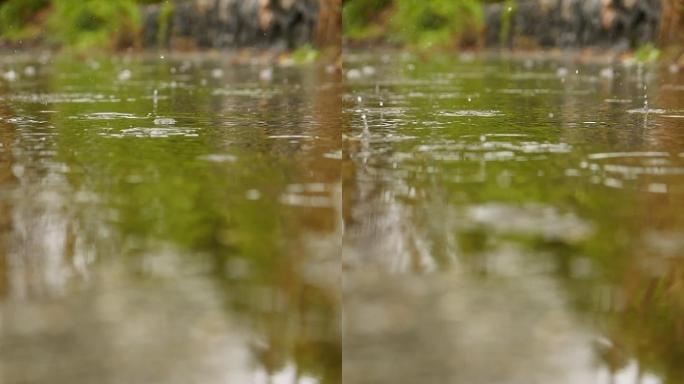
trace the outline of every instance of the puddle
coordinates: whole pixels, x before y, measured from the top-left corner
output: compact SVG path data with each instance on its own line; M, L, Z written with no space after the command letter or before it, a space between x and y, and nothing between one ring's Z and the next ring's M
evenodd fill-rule
M182 59L133 53L99 60L1 56L0 61L12 61L14 75L0 62L0 82L12 84L0 89L0 226L3 240L0 248L0 382L72 383L257 383L294 382L310 384L341 383L339 276L339 247L342 231L334 189L340 182L341 147L332 134L339 117L339 88L321 66L291 67L276 76L249 65L228 65L224 55L189 54Z
M671 92L682 87L659 68L648 68L642 78L626 69L541 60L533 62L478 57L465 60L439 54L432 60L370 54L354 58L354 68L373 65L376 74L349 83L344 100L345 112L343 161L345 198L343 352L345 379L350 382L435 383L559 383L641 381L660 383L684 381L675 357L683 341L677 325L661 321L682 311L679 269L684 268L684 245L675 239L684 232L684 151L684 135L678 116L684 106ZM379 103L401 109L384 115Z

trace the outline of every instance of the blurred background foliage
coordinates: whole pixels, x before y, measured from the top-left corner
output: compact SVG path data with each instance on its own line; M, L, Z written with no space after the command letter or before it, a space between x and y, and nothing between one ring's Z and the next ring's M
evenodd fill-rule
M0 0L0 40L11 45L20 45L35 42L46 43L53 46L68 46L83 50L97 47L114 49L136 45L136 37L141 27L140 5L155 3L170 5L169 1L159 0ZM343 31L348 38L365 40L383 37L390 43L414 45L424 47L474 43L482 27L482 3L501 1L465 0L346 0L343 4Z
M139 24L138 4L133 0L116 1L104 0L65 0L54 2L47 27L51 32L48 36L49 40L59 44L66 44L80 48L84 48L101 44L112 44L117 47L130 46L134 43L136 30Z
M98 47L109 48L119 48L133 46L140 27L139 5L160 2L160 0L6 0L0 0L0 37L4 42L14 45L20 45L31 42L41 42L56 46L69 46L79 49Z
M147 47L170 47L169 42L173 37L182 49L209 47L248 47L256 44L257 39L264 46L276 47L278 39L288 42L287 49L301 48L298 56L308 60L316 54L315 50L332 46L340 47L340 18L341 0L260 0L256 1L236 0L225 1L211 0L0 0L0 48L44 47L53 48L66 48L80 52L96 50L107 51ZM209 14L220 7L226 13L236 13L220 20ZM307 29L311 30L310 36L296 40L296 34L302 35ZM222 34L216 31L221 28L229 30Z
M465 45L475 45L483 25L482 5L486 3L501 2L489 0L433 0L429 1L413 0L346 0L343 5L343 29L345 36L351 40L365 40L382 39L394 44L404 44L426 48L436 46Z
M502 13L499 21L498 38L501 46L506 45L514 28L512 19L521 0L343 0L326 0L318 3L325 9L335 9L330 14L334 21L322 20L321 25L333 27L335 33L319 31L322 35L332 36L326 44L339 45L339 8L342 7L342 25L343 33L348 42L381 42L396 45L422 48L439 47L470 47L483 45L484 32L491 27L491 17L485 17L485 5L497 3L510 11ZM70 47L78 50L105 49L119 49L140 46L143 20L141 4L160 4L158 40L160 47L168 34L170 18L173 14L176 1L168 0L0 0L0 47L34 46L38 44L56 47ZM660 36L653 40L659 46L674 46L681 49L684 36L684 0L661 0ZM518 26L514 29L524 30L530 26ZM595 17L610 16L609 12Z
M658 49L670 48L673 52L669 56L680 57L680 65L684 65L684 0L665 0L565 1L562 6L549 12L550 6L539 12L537 5L546 4L540 0L536 3L532 0L344 0L342 12L343 35L347 44L362 45L377 43L413 48L464 48L488 46L534 48L543 46L566 47L608 46L622 52L626 47L638 53L637 60L648 61L658 60ZM551 24L549 30L537 28L539 23ZM544 19L544 12L551 20ZM648 21L643 18L655 18Z

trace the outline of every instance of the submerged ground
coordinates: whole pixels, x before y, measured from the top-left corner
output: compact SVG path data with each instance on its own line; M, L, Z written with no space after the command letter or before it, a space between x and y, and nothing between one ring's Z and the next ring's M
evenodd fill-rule
M0 383L265 383L269 382L340 383L339 266L341 239L340 204L340 119L339 74L323 65L300 66L230 65L228 57L216 56L161 57L157 55L84 59L39 55L3 58L0 64L0 341Z
M346 53L345 62L343 193L345 225L343 261L343 382L356 383L681 383L684 379L684 127L684 77L658 65L579 65L570 60L515 59L465 55L437 55L428 59L400 53Z

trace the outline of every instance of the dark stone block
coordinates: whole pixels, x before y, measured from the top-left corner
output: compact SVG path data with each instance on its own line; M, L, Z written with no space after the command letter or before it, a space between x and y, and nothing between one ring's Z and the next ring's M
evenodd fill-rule
M174 3L175 10L169 26L169 40L179 39L188 42L197 47L210 48L239 47L247 46L280 49L287 49L312 42L318 19L319 6L317 0L190 0L186 1L178 0ZM160 9L156 4L143 7L143 42L145 46L156 46L158 41Z
M634 48L656 40L661 16L660 0L613 0L606 2L599 0L522 0L517 3L514 15L510 24L510 33L503 32L503 36L510 35L503 44L511 46L520 40L531 41L542 47L582 47L586 46L609 47L619 50ZM506 26L503 21L506 11L501 4L486 5L484 11L486 26L484 40L487 46L496 46L501 44L502 29Z
M160 6L155 4L143 8L142 12L143 30L142 38L142 42L144 46L156 46L158 42L159 22Z

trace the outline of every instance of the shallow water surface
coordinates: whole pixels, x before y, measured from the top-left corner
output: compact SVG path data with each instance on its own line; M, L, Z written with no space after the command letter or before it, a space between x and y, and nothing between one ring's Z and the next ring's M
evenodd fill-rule
M0 383L339 383L341 366L339 265L341 240L340 201L340 104L338 75L317 66L267 68L257 65L233 65L223 56L123 57L86 59L38 55L26 57L3 57L0 67ZM272 78L260 79L261 70L272 70Z
M126 56L85 60L44 55L4 57L0 63L0 381L11 383L413 383L682 383L684 371L684 77L657 66L576 64L569 61L449 55L421 58L399 53L346 54L344 81L324 66L237 65L220 55Z
M345 228L343 260L343 379L350 383L684 383L684 96L684 77L655 66L576 64L564 61L437 55L428 59L404 54L349 54L345 56L343 192Z

